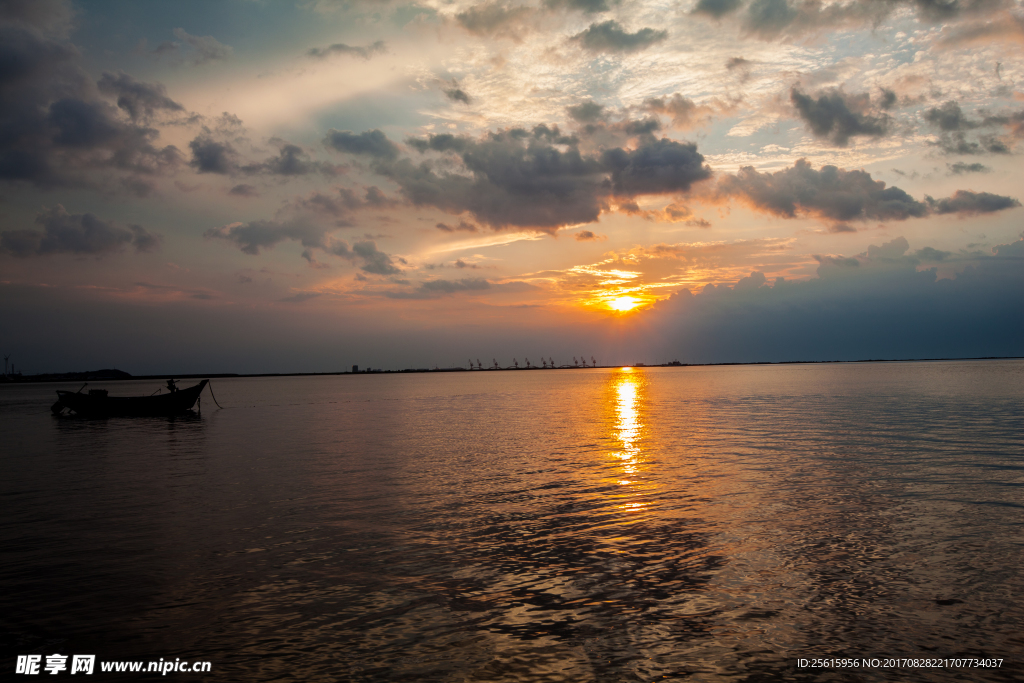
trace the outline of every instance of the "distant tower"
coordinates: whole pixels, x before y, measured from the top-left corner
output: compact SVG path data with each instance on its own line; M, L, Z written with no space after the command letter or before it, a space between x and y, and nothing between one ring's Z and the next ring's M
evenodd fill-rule
M513 360L515 368L518 369L519 365L518 366L518 361L514 358Z
M359 371L359 366L357 365L353 365L352 368L352 373L358 373Z
M469 359L468 364L469 364L469 368L471 371L474 367L474 365L472 359Z
M532 367L528 358L525 359L526 367L528 368Z
M574 367L578 367L578 362L575 356L573 358L573 363Z
M593 356L591 356L592 366L596 368L596 361Z
M479 359L479 357L476 362L477 364L477 368L480 370L482 370L482 365Z
M494 369L499 369L499 365L497 361L495 361L497 360L492 358L493 364Z

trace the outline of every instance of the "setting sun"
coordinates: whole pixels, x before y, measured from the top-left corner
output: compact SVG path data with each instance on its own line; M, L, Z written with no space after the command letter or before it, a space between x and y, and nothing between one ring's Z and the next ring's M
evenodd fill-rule
M609 308L617 311L624 312L630 311L640 305L641 301L631 296L620 296L609 301L608 304Z

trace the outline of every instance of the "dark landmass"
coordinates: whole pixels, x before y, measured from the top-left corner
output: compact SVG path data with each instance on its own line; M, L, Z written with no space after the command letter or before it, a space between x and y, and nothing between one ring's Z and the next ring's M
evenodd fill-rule
M635 363L627 365L565 365L554 367L540 367L536 366L467 368L462 367L442 368L412 368L400 370L387 370L370 368L353 371L295 373L254 373L250 374L228 373L200 373L149 375L134 376L121 370L109 369L83 372L51 373L31 375L13 374L0 377L0 383L19 383L133 380L165 380L171 377L179 379L250 377L289 377L381 374L465 372L524 371L594 369L626 367L650 368L655 367L703 367L805 364L878 363L959 361L978 360L1009 360L1024 359L1024 356L1003 357L927 358L838 360L824 361L778 361L699 363L684 363L677 361L658 364Z

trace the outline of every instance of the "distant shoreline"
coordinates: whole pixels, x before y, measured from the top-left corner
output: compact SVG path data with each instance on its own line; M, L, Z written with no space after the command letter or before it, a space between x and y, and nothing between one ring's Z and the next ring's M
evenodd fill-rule
M890 359L875 359L816 361L769 361L747 362L695 363L672 362L659 364L636 363L624 365L530 367L448 368L412 368L400 370L371 369L356 371L275 373L199 373L148 375L134 375L115 369L68 373L46 373L34 375L17 375L0 377L0 383L9 384L84 381L164 380L170 377L181 379L205 379L272 377L293 377L437 373L470 372L474 373L561 370L604 369L627 367L647 368L662 367L698 367L829 364L883 363L1003 360L1021 360L1024 356L1004 357L922 358Z

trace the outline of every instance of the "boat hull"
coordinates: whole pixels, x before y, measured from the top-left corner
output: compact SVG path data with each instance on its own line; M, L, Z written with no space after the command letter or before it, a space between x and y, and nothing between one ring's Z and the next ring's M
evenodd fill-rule
M192 409L209 380L204 380L195 386L173 392L154 396L134 397L111 397L104 395L86 394L67 391L57 391L58 400L52 407L54 414L60 414L66 409L80 416L97 417L130 416L167 416L185 413Z

